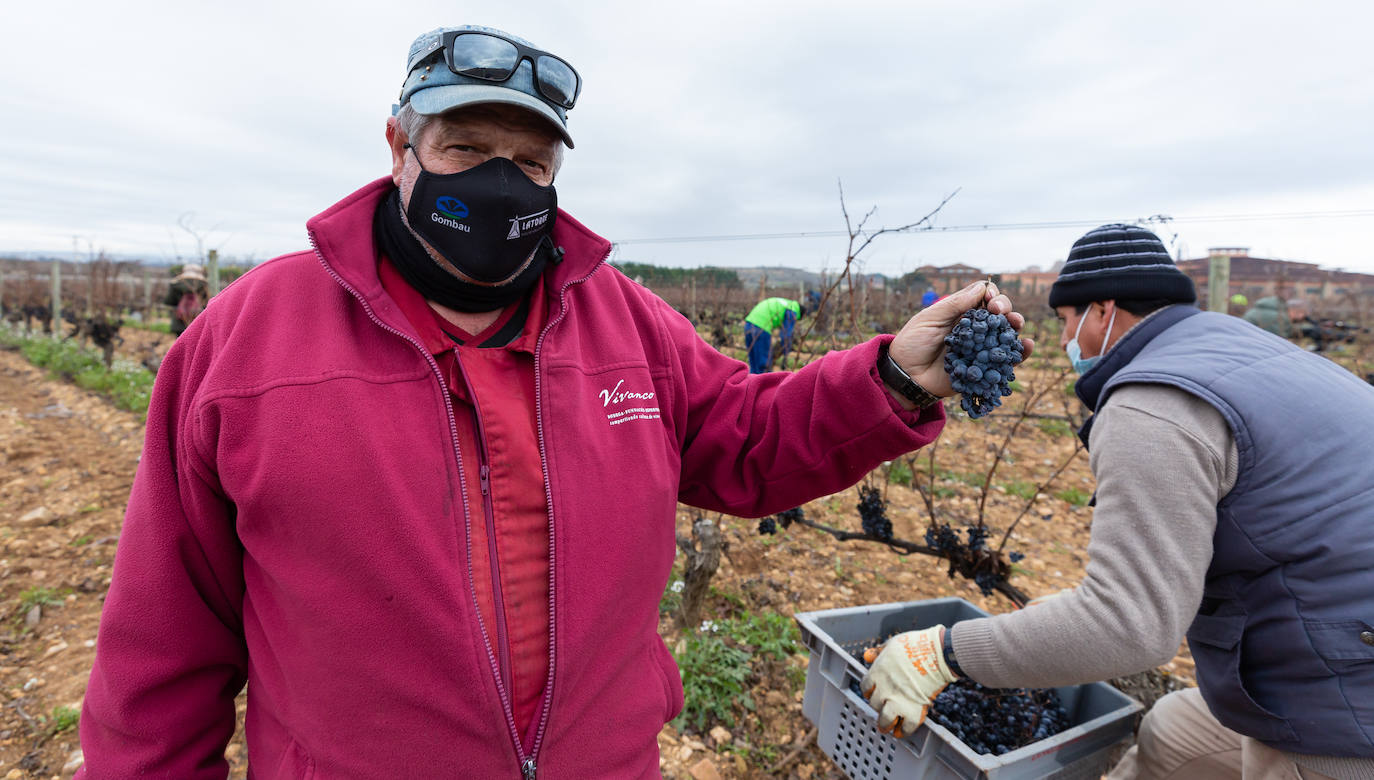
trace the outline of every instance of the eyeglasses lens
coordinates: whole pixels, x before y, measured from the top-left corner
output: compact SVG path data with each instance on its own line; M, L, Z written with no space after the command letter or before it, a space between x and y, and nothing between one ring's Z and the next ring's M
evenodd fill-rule
M514 72L519 62L519 53L516 47L508 41L482 34L466 34L455 37L452 48L453 64L455 71L462 75L485 80L500 81L509 78Z
M556 58L546 55L538 57L537 66L539 88L546 98L565 107L572 107L577 96L577 76L567 64Z

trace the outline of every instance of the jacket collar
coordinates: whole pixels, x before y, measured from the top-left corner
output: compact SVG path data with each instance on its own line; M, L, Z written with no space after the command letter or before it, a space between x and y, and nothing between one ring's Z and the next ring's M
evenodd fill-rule
M308 233L325 267L343 283L360 294L377 315L390 324L411 331L399 308L385 293L378 274L377 262L378 256L372 233L373 216L378 205L395 187L391 177L383 177L366 185L306 222ZM566 283L589 276L606 260L612 243L594 233L560 208L553 234L554 243L565 252L562 261L545 271L545 289L555 295Z
M1082 403L1095 413L1086 420L1078 435L1086 448L1095 415L1104 399L1103 391L1112 377L1134 359L1137 354L1158 335L1184 319L1200 313L1199 308L1184 304L1176 304L1157 311L1129 330L1113 348L1075 383L1074 391Z

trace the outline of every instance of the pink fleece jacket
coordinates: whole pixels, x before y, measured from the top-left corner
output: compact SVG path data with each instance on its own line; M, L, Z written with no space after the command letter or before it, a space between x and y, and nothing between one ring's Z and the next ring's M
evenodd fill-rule
M536 351L536 407L550 527L550 672L532 751L521 748L500 670L498 636L479 619L472 589L470 528L484 513L465 500L452 406L432 358L378 279L371 217L392 183L382 178L308 222L314 250L283 256L254 269L217 296L163 360L149 412L145 447L125 518L81 721L85 778L224 778L223 750L234 729L234 696L248 682L247 743L252 778L529 777L658 777L657 732L684 704L677 666L656 633L657 605L673 562L676 501L748 517L773 513L850 486L881 461L929 443L944 425L939 405L920 417L895 411L873 368L880 339L825 356L797 372L754 375L698 338L691 324L654 295L604 263L610 245L560 211L554 237L567 256L544 275L551 308Z

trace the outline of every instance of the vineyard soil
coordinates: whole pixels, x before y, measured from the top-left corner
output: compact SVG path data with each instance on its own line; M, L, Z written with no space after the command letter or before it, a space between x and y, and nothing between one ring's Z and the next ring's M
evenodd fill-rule
M143 435L138 417L32 367L16 351L0 351L0 779L70 777L79 744L69 713L80 708L93 656L100 611ZM757 521L719 517L728 546L703 616L710 619L771 612L782 613L956 595L995 613L1013 608L1004 597L983 597L970 581L949 579L941 562L922 555L900 557L868 542L839 542L820 532L795 525L768 538L757 534ZM843 776L815 746L811 726L801 715L799 679L804 675L804 654L785 661L757 665L750 695L756 706L733 725L682 733L669 725L659 736L665 776L671 778L762 777L830 778ZM1032 597L1072 586L1082 576L1091 510L1082 505L1093 484L1082 454L1039 496L1006 547L1025 554L1011 581ZM986 421L952 420L937 449L935 482L927 483L925 455L912 459L915 478L933 486L940 521L964 524L978 517L982 479L1012 419L1017 396ZM1046 399L1045 417L1027 421L1005 454L983 509L995 542L1021 511L1033 489L1074 452L1074 436L1049 414L1063 412L1062 391ZM896 537L921 540L928 517L924 499L895 472L884 488ZM806 505L807 518L835 527L858 531L857 492L853 489ZM119 354L137 361L166 351L167 335L124 329ZM1141 678L1138 694L1191 678L1192 664L1184 651L1166 668L1171 677ZM239 736L228 749L233 778L245 777L247 759ZM660 627L671 649L684 637L666 614ZM696 511L683 506L678 513L678 532L688 534Z

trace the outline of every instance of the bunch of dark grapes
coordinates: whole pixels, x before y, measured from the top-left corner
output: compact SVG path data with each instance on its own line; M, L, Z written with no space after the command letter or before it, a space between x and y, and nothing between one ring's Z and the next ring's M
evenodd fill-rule
M777 514L777 520L783 529L789 528L792 523L803 519L806 516L802 507L796 507Z
M938 526L932 525L925 533L926 544L944 557L952 560L962 554L963 546L957 532L948 524Z
M997 550L988 546L987 541L989 529L982 525L966 527L966 540L949 524L929 526L925 534L925 544L949 562L948 575L952 578L957 573L973 580L984 595L991 595L999 584L1004 581L1011 572L1010 566L1000 560ZM1013 552L1008 556L1013 563L1025 558L1021 553Z
M997 689L987 688L967 678L961 678L949 684L934 700L928 718L942 726L976 753L1001 755L1055 735L1072 725L1055 689ZM850 689L862 697L862 691L857 681L851 681ZM872 666L867 655L864 660L865 666Z
M953 389L962 394L961 408L973 419L983 417L1000 405L1003 397L1011 394L1010 383L1015 380L1013 367L1021 362L1024 348L1017 333L1004 315L989 313L986 309L976 308L964 313L946 339L945 369L950 377Z
M1053 689L990 689L966 678L951 683L936 697L929 716L977 753L1001 755L1029 744L1053 736L1071 725L1057 694Z
M765 518L760 519L758 525L758 533L762 535L771 535L776 534L779 526L784 530L790 527L792 523L803 519L805 515L802 507L795 507Z
M858 508L862 523L862 528L865 533L884 541L890 541L893 537L893 525L886 515L886 503L877 489L866 485L861 485L859 489L860 502Z
M971 526L966 529L968 540L968 547L970 551L975 552L984 549L988 530L986 526L978 525L980 526Z

